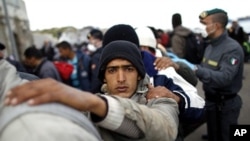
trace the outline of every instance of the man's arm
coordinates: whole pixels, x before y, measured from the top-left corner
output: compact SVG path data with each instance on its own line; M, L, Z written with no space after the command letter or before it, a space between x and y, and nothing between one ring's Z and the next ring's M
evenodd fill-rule
M115 97L107 96L103 96L107 101L109 109L105 118L100 121L96 121L98 126L116 132L118 136L123 137L121 136L126 136L126 138L136 139L155 140L175 140L177 134L178 124L178 107L176 102L171 98L159 98L150 100L146 105L139 104L132 100L124 98L113 96ZM92 115L92 120L96 120L97 117Z
M46 79L36 80L35 80L21 85L11 89L6 96L5 100L5 104L8 105L16 105L23 102L28 102L28 104L33 105L37 105L45 103L56 102L62 103L78 110L83 111L88 111L94 113L100 117L104 117L106 114L107 110L107 106L105 100L91 93L82 91L79 90L59 82L51 78Z
M88 111L97 116L103 119L98 125L102 127L124 135L128 138L145 138L148 140L173 140L176 138L178 125L178 108L177 104L173 99L165 98L161 98L152 100L148 102L148 106L143 105L139 104L134 101L125 98L105 96L101 97L87 92L83 92L79 90L66 85L62 83L56 81L52 79L42 79L40 80L35 80L21 85L11 89L8 93L4 103L7 105L16 105L23 102L27 101L31 105L35 105L52 102L59 102L67 105L81 111ZM133 136L129 131L137 131L137 136ZM128 130L132 128L136 130Z
M159 74L157 75L164 75L168 77L171 81L169 81L166 85L167 88L174 93L179 96L181 101L180 101L179 105L180 111L180 117L185 120L190 121L195 121L201 117L202 117L205 103L204 99L200 96L198 95L197 90L194 86L191 85L186 81L179 75L176 72L173 67L170 67L165 70L159 71Z
M178 59L175 63L171 58L167 57L158 57L157 59L156 57L155 63L156 69L157 67L160 71L161 70L165 69L169 67L173 67L180 76L181 76L188 82L194 86L196 86L198 82L198 80L195 74L191 68L185 63L180 60L182 59Z

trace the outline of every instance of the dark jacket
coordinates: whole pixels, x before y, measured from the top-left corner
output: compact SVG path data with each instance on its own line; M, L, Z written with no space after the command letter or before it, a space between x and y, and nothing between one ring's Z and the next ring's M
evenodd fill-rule
M41 49L41 52L45 58L46 57L48 60L53 61L54 60L55 52L54 48L52 46L48 46L48 47L43 46Z
M185 57L185 48L186 42L185 37L189 35L191 32L191 30L187 28L180 25L175 28L171 39L171 43L173 51L178 57L183 58Z
M52 78L58 81L62 81L60 76L56 68L52 62L46 59L43 59L41 63L34 69L33 74L34 74L40 78Z
M244 57L242 49L239 43L236 42L236 41L229 37L227 32L225 31L222 35L215 39L211 40L211 44L206 48L202 64L197 66L199 68L196 72L197 77L203 82L203 88L205 92L212 94L220 93L223 94L234 94L239 92L242 86L243 69L244 65L243 57Z
M93 93L97 93L101 91L100 89L102 85L102 81L99 80L98 77L99 60L100 57L103 49L103 47L99 48L91 55L91 92Z
M78 58L77 71L77 75L79 79L80 83L80 86L81 90L88 91L90 91L91 87L91 78L90 73L91 75L90 62L90 57L88 55L84 54L81 52L76 52L77 58Z

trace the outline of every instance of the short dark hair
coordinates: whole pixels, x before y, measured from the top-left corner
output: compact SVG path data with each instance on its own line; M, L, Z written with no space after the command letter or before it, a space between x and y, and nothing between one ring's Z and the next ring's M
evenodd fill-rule
M6 48L5 45L0 42L0 50L4 50Z
M88 40L91 36L92 37L96 39L103 40L103 35L102 31L101 31L97 29L92 29L87 36Z
M66 41L63 41L57 44L56 45L57 48L67 49L72 50L71 44L70 43Z
M176 13L172 15L172 24L173 28L175 28L180 25L182 25L182 18L180 13Z
M214 16L212 18L213 22L218 22L219 23L225 28L228 23L228 18L227 14L223 13L217 13L211 16Z
M33 57L39 59L41 59L43 56L40 50L35 47L36 46L32 46L30 47L29 47L25 50L24 55L26 58L30 58Z

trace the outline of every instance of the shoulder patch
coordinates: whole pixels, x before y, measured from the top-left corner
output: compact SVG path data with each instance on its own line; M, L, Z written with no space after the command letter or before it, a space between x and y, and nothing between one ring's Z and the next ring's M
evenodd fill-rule
M235 58L231 58L230 60L230 64L233 65L237 65L239 61Z

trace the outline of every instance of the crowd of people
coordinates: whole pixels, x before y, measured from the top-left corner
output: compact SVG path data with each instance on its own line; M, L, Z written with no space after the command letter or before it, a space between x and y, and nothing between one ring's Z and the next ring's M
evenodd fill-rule
M67 41L61 41L53 47L49 41L44 41L44 46L40 49L35 46L29 47L25 50L23 63L3 57L3 51L6 47L0 43L0 94L1 98L0 113L0 141L7 141L19 140L24 141L52 141L56 140L87 141L114 141L118 140L129 141L133 140L148 141L182 141L202 124L207 123L207 135L209 141L229 141L229 126L237 124L242 102L238 94L242 86L243 68L248 54L243 45L246 40L243 29L234 21L230 29L227 29L228 17L227 12L217 8L204 11L199 15L200 23L204 25L207 35L206 39L197 34L197 41L205 47L202 54L202 59L195 63L188 61L187 55L188 51L186 47L187 42L186 38L192 31L182 25L181 15L177 13L173 14L172 19L173 32L169 34L160 29L149 26L135 28L127 24L117 24L109 28L105 33L99 29L92 29L87 36L88 44L96 49L86 52L82 49L71 44ZM71 65L72 69L67 79L63 78L61 73L53 62L58 61ZM198 81L202 82L205 98L201 97L196 88ZM59 50L59 55L56 55L55 49Z

